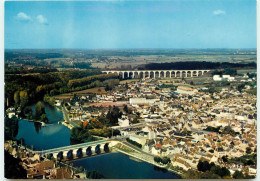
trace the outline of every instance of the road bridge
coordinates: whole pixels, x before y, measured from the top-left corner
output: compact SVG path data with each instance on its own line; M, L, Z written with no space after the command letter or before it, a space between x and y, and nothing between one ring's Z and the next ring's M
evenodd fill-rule
M79 157L90 156L96 154L104 153L109 152L109 149L120 141L120 140L124 138L123 137L112 139L107 139L79 144L72 145L61 147L46 150L38 151L33 151L33 153L39 154L39 155L47 157L48 155L52 155L54 158L64 159L81 158Z
M112 73L117 73L118 75L119 76L123 78L173 78L192 77L196 77L201 76L210 71L211 70L108 70L106 71L102 71L102 72L107 74Z

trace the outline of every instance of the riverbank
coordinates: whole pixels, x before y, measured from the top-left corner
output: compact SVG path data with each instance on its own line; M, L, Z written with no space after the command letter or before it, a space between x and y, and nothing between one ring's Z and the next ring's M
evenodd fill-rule
M40 123L42 127L43 126L47 126L45 125L49 124L41 121L28 119L24 118L19 118L22 120L26 120L30 122Z
M140 160L153 165L163 169L165 169L177 175L181 178L182 178L183 173L177 170L170 169L170 166L168 164L166 165L161 164L154 161L154 156L153 156L139 152L140 151L133 148L135 147L130 148L126 145L119 143L121 144L118 144L112 149L123 154L127 155L132 158Z

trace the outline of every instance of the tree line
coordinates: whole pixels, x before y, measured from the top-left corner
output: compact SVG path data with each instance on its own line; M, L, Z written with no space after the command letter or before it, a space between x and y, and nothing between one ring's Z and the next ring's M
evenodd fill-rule
M107 85L112 86L120 82L115 80L117 80L118 76L114 74L101 74L101 72L96 70L88 70L82 71L76 70L78 71L72 70L74 71L58 72L51 72L39 74L29 75L5 75L5 106L9 107L13 106L17 108L20 107L22 111L26 106L37 102L45 97L46 100L53 102L53 101L50 97L61 94L90 88L99 87Z
M142 70L142 69L147 70L171 70L169 69L176 70L190 70L209 69L218 69L237 68L256 68L256 64L255 62L245 63L238 63L220 62L214 62L196 61L192 61L188 62L181 62L163 63L152 63L144 65L144 67L140 67L137 69Z

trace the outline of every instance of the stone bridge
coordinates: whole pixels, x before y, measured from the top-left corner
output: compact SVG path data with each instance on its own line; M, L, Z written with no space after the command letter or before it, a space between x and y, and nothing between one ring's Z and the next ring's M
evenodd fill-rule
M108 71L102 71L102 72L107 74L110 73L117 73L118 75L119 76L123 78L172 78L189 77L195 77L203 75L211 70L138 70L134 71L126 70L118 71L120 70L110 70Z
M49 156L53 156L54 158L62 160L65 159L81 158L82 157L94 155L102 153L108 153L110 148L119 142L116 140L108 139L106 140L96 141L85 143L73 145L62 147L56 148L40 151L34 151L34 153L41 154L39 155L47 157Z

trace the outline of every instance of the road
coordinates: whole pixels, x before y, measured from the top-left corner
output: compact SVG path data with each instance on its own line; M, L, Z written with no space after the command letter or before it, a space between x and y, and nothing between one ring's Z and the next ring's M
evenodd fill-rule
M62 107L63 117L63 119L74 127L79 127L78 121L72 121L74 120L70 121L66 110L64 104Z
M146 125L146 123L144 122L140 123L139 123L127 126L123 127L118 126L114 126L111 128L121 130L132 128L136 128L145 127Z

